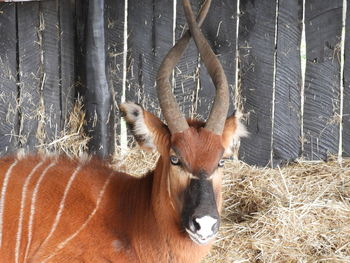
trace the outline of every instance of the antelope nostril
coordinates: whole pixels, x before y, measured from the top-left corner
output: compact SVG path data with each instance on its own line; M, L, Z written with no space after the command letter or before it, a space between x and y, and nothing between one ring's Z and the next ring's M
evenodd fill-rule
M196 232L200 230L200 228L201 228L199 223L197 222L197 218L192 218L189 223L189 227L192 232Z
M194 226L196 231L199 231L201 228L200 224L197 222L197 218L194 218L193 221Z

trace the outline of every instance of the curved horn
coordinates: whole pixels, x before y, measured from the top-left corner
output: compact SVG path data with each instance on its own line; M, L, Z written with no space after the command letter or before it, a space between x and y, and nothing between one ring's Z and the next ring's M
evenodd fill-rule
M188 44L191 37L189 29L186 32L171 49L163 60L160 66L157 76L157 83L156 87L159 101L161 109L165 119L167 122L169 129L172 134L183 131L189 128L188 124L176 101L171 89L171 85L169 79L172 73L172 71L178 62L186 48ZM199 26L201 26L208 12L210 6L211 0L206 0L201 9L198 15L198 22Z
M192 35L206 67L211 77L216 88L216 94L213 106L212 105L211 111L206 124L205 128L211 131L216 134L220 135L222 134L229 106L229 93L227 80L223 69L221 64L212 50L206 39L200 30L195 20L189 0L183 0L183 4L185 13L189 26Z

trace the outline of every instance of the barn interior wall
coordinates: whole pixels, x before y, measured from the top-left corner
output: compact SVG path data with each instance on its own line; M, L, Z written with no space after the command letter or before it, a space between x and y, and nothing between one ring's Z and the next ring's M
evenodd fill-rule
M185 30L186 24L180 0L119 1L109 0L88 1L76 0L46 0L39 2L11 3L0 3L0 89L2 102L0 106L0 154L7 154L21 147L33 152L38 145L48 145L61 136L78 94L83 95L87 122L85 129L92 139L89 145L90 151L103 157L111 156L115 148L114 144L127 146L125 127L118 117L118 103L127 100L136 101L159 117L160 111L154 87L156 73L163 57ZM202 29L210 44L222 63L229 82L231 106L230 113L237 105L245 114L245 121L251 136L241 142L240 159L250 164L264 165L277 165L298 159L315 160L350 156L350 103L349 61L349 23L346 0L329 1L281 0L272 1L234 0L214 1ZM180 107L187 116L205 119L208 115L215 91L195 46L192 42L174 71L173 86ZM306 57L304 61L300 51L303 28L305 33ZM195 1L192 6L195 12L199 11L201 1ZM305 76L302 70L302 61L306 65ZM346 22L343 36L341 30ZM305 19L303 27L303 12Z

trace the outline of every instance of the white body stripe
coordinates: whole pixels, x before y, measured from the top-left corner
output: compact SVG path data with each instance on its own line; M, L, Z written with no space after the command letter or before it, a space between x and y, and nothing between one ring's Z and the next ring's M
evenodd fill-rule
M24 208L26 200L27 189L30 181L32 177L37 170L45 161L46 160L43 160L35 166L27 177L23 186L22 191L21 199L20 212L19 218L18 227L16 238L15 258L15 262L18 263L19 261L19 253L21 241L21 238L23 226L22 227L23 221L23 216Z
M56 248L57 249L53 252L54 253L45 259L46 260L41 261L41 263L44 263L51 259L53 257L62 249L84 229L91 220L96 213L99 207L106 189L110 182L113 175L114 174L110 175L104 184L99 194L97 199L95 208L94 209L90 214L86 221L80 226L78 230L66 239L59 244Z
M49 169L55 165L56 165L56 162L50 163L44 170L40 176L35 186L32 197L31 204L30 215L28 225L28 238L25 255L25 261L28 255L29 251L29 249L31 244L32 236L32 230L34 219L35 211L36 207L35 207L37 196L38 190L39 192L39 187L46 174Z
M69 180L65 189L63 197L60 203L59 208L57 213L53 224L49 234L48 235L45 239L42 244L42 246L44 246L46 242L50 239L52 235L55 231L57 227L62 214L67 196L73 182L77 176L81 168L81 165L78 165Z
M14 167L18 162L17 158L8 169L5 175L1 192L0 203L0 249L2 245L3 226L3 223L4 209L6 193L8 184L12 170Z

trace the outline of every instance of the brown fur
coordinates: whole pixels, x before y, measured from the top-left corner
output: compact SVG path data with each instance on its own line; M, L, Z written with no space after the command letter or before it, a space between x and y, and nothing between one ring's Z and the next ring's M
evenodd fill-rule
M170 182L169 177L181 176L180 168L169 164L170 147L175 148L185 165L187 174L203 169L214 174L212 179L219 209L221 205L221 172L216 167L223 152L222 137L207 131L200 122L189 122L193 126L184 132L170 136L168 129L159 119L144 110L144 120L156 147L161 154L155 170L142 178L136 178L110 169L103 162L94 159L86 162L81 162L61 157L26 156L15 165L9 177L4 202L2 247L0 249L0 262L12 262L16 256L16 247L23 187L28 176L36 165L43 161L42 165L36 170L28 184L23 215L23 227L20 237L19 262L132 262L199 262L209 251L211 244L202 246L195 244L180 227L179 208L173 194L185 187L188 181ZM31 212L32 196L39 179L49 164L57 162L54 166L48 170L39 187L33 220L32 239L27 251L29 229L28 225ZM0 186L2 189L4 176L17 157L13 156L0 159ZM72 182L66 197L62 211L54 231L52 230L69 180L79 164L81 168ZM105 191L99 204L99 195L104 188Z
M172 136L172 147L179 157L186 168L190 173L195 174L202 170L206 172L210 175L216 169L224 151L221 140L221 136L215 134L211 132L204 128L197 129L192 127L182 133L177 133Z
M47 262L196 262L205 255L209 247L199 247L187 238L185 234L179 231L176 218L173 210L169 209L169 197L166 187L160 187L163 181L161 177L164 167L162 160L158 163L156 171L139 179L113 171L97 160L90 161L84 165L74 181L67 197L64 210L56 230L46 244L41 244L50 232L60 204L67 183L78 163L60 156L57 163L46 175L42 182L38 195L33 227L33 238L27 259L23 261L26 248L31 196L40 175L46 166L55 160L50 158L46 160L44 165L35 173L28 187L27 198L27 203L24 211L23 230L21 239L20 262L40 262L47 258ZM9 181L5 204L3 245L0 251L0 262L12 262L15 257L15 247L21 196L23 183L26 177L41 158L37 156L29 156L20 161L14 168ZM109 175L112 175L102 200L96 213L81 232L60 249L58 245L78 230L84 223L94 209L100 192ZM0 161L0 172L2 176L16 157L8 157Z

